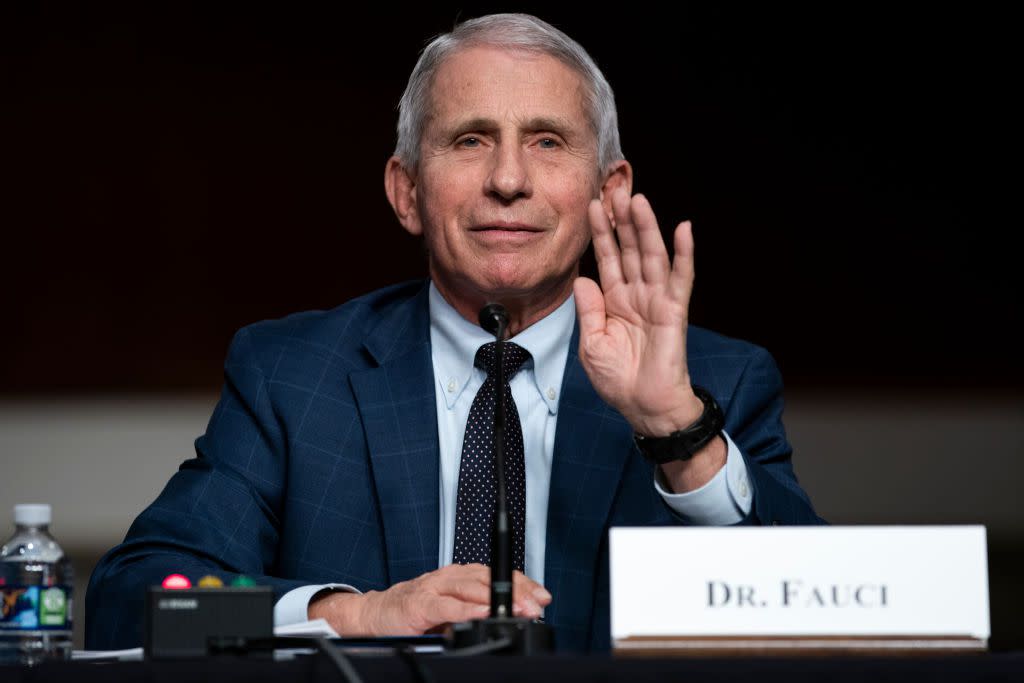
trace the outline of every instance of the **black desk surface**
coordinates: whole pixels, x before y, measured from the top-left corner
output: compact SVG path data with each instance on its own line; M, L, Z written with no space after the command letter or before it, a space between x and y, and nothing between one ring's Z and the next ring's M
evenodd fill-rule
M762 659L758 658L717 659L647 659L604 656L553 656L528 658L489 656L462 658L422 655L418 658L430 681L515 681L568 683L598 681L635 683L677 680L693 683L700 681L734 681L746 683L845 681L894 682L1024 680L1024 652L943 657ZM137 681L177 683L196 681L271 683L302 681L332 682L343 680L328 660L319 654L278 662L228 658L187 661L107 663L75 662L50 663L34 668L0 667L0 680L5 683L47 681ZM412 666L401 658L357 656L351 659L365 681L421 681Z

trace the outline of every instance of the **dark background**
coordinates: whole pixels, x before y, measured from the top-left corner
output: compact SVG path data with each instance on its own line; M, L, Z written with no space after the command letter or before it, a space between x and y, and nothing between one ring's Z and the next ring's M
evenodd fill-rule
M383 166L394 144L395 107L420 46L456 21L509 5L458 5L354 11L340 7L85 3L0 9L0 179L5 333L0 338L0 394L216 390L226 344L238 326L302 309L332 307L361 292L426 272L421 246L399 228L383 195ZM836 389L1013 390L1021 380L1017 254L1009 246L1020 221L1007 201L1017 182L1010 135L1017 76L1011 77L1007 18L979 11L899 10L860 3L828 8L625 8L557 10L521 5L561 27L589 49L617 93L625 154L636 166L636 190L648 194L665 230L691 217L699 251L692 321L764 345L775 354L790 385Z

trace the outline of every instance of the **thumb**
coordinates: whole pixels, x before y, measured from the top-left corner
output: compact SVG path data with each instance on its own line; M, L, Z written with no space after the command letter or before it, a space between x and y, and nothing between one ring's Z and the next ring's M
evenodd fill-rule
M581 342L587 338L604 332L606 324L606 318L605 303L603 293L599 286L594 280L584 277L578 277L574 283L574 293L580 328L580 336Z

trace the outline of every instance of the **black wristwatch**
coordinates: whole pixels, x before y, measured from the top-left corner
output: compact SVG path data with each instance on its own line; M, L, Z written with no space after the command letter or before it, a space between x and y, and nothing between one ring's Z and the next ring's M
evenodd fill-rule
M649 437L634 433L634 440L640 452L647 459L659 465L674 461L683 461L688 460L722 432L725 420L721 409L711 394L704 388L694 385L692 388L695 395L704 403L704 411L695 423L685 429L674 432L664 437Z

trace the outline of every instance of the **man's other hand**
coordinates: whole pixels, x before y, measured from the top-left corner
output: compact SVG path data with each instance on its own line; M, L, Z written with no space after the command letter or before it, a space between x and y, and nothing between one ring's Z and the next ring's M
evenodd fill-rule
M449 624L488 617L490 610L490 568L481 564L450 565L395 585L384 591L372 591L362 594L343 592L324 592L313 598L308 609L309 619L324 618L342 637L416 635L443 630ZM542 586L519 571L515 571L513 582L513 616L528 618L540 618L543 607L551 603L551 595Z

